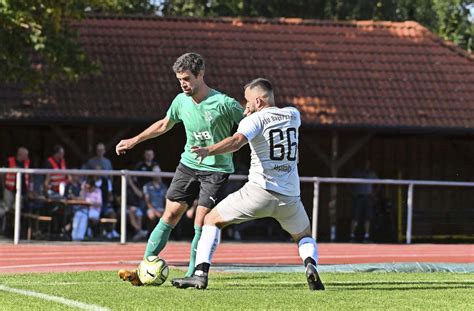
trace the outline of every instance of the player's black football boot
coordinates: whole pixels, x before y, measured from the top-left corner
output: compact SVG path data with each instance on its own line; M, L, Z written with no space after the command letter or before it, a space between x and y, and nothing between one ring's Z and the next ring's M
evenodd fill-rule
M320 278L316 268L313 264L309 264L306 266L306 270L305 272L307 280L309 287L310 290L324 290L325 288Z
M206 289L208 284L208 278L207 273L205 273L199 276L195 275L194 275L190 277L180 278L176 278L172 280L171 281L172 285L178 288L186 289L187 288Z

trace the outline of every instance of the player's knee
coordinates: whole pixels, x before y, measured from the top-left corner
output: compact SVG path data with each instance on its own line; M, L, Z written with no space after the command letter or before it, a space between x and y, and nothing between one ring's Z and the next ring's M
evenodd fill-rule
M311 231L310 227L306 227L302 232L295 234L291 234L292 237L295 242L297 243L302 239L306 237L311 237Z
M179 220L186 209L188 205L184 202L173 202L168 200L166 206L165 210L162 217L163 221L164 221L169 224L176 225Z
M209 214L208 213L204 219L204 225L216 226L217 227L221 229L227 225L227 222L223 220L219 213L218 214L217 210L212 210Z

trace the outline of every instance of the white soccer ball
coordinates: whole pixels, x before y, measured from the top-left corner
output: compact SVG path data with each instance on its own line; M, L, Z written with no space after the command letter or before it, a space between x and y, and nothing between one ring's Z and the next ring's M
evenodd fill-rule
M143 285L150 285L159 286L165 282L169 274L169 269L166 261L162 259L157 256L149 256L141 262L138 268L138 276Z

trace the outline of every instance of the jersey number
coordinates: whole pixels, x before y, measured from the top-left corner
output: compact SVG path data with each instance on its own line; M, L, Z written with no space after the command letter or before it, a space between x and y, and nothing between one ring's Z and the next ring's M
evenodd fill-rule
M291 140L296 138L297 132L295 128L288 128L286 131L287 144L286 149L284 144L280 143L276 143L275 140L280 141L284 139L285 133L280 129L273 129L269 132L270 142L270 159L273 160L280 160L278 161L284 160L286 153L286 159L289 161L295 161L297 152L297 142Z

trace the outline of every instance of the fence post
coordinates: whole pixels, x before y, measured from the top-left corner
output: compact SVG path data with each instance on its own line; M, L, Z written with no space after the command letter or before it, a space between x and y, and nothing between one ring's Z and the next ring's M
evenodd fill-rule
M312 220L312 236L315 240L317 236L318 215L319 201L319 187L320 183L318 179L316 177L314 183L313 201Z
M120 239L120 243L125 245L126 241L126 219L127 191L127 173L124 169L120 172L122 173L121 178L121 222Z
M413 184L409 184L408 193L407 206L408 204L407 215L407 221L406 240L406 244L411 244L412 236L412 228L413 208L413 198L414 186Z
M20 236L20 222L21 216L20 218L21 208L21 202L22 182L21 184L22 173L17 171L16 176L16 184L15 205L14 226L14 245L18 245L19 244Z

